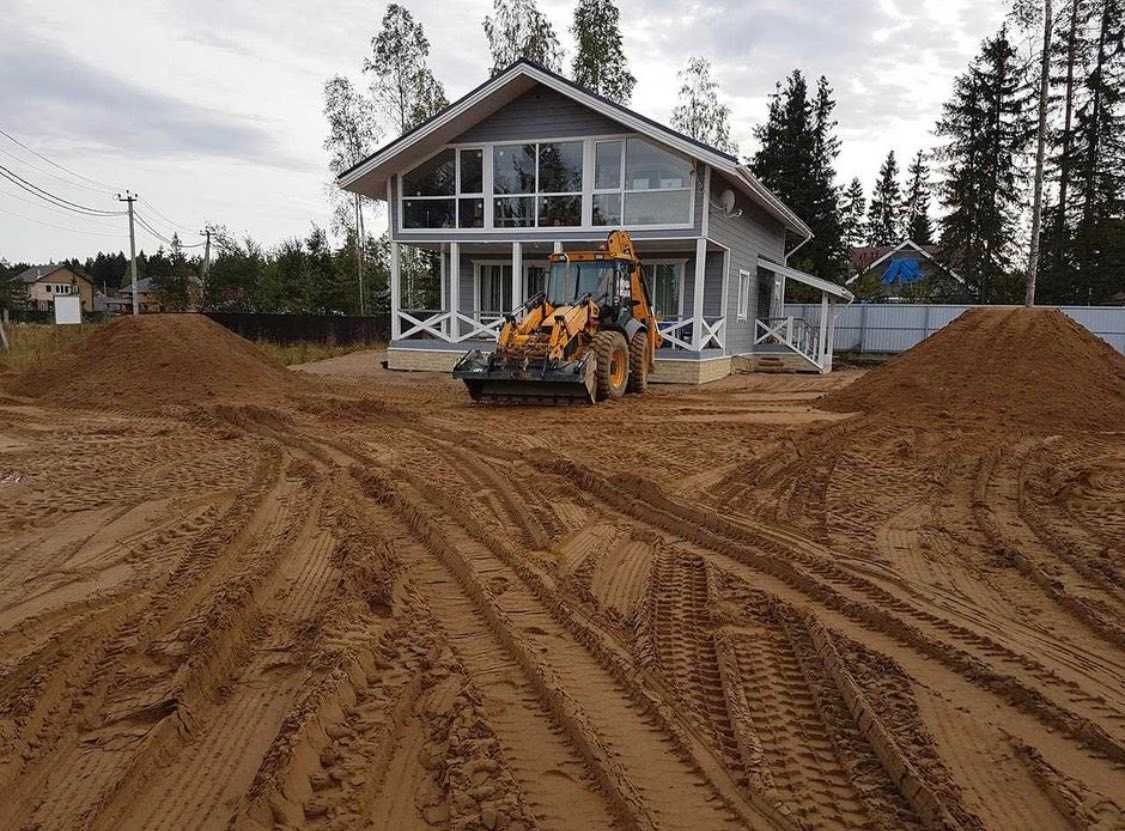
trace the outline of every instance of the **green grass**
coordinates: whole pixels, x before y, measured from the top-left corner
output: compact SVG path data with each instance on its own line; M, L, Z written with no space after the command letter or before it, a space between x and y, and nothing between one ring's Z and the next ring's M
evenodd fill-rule
M17 371L44 364L53 356L71 344L83 338L105 324L90 324L58 326L47 324L8 324L5 329L10 348L7 352L0 345L0 369Z
M300 342L289 344L283 344L262 340L254 342L260 349L286 366L321 360L364 350L383 348L383 344L372 343L332 344L317 342Z

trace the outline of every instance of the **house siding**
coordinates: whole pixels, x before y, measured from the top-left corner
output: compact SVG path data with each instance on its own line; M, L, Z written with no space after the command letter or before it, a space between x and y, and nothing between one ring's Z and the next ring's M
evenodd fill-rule
M725 301L726 352L731 355L744 354L752 351L760 285L764 276L759 276L757 262L760 254L783 262L785 251L785 230L782 224L771 217L746 197L736 191L735 209L743 211L741 216L727 216L719 207L711 207L709 221L709 237L730 249L729 278ZM751 276L748 320L738 320L739 270L748 271ZM730 187L722 176L713 176L710 200L717 206L722 192ZM705 296L705 314L709 314L707 301ZM713 269L709 256L708 270ZM721 265L718 278L721 287Z
M459 135L451 143L495 142L516 139L542 139L631 132L619 123L580 104L567 96L537 83L532 89Z

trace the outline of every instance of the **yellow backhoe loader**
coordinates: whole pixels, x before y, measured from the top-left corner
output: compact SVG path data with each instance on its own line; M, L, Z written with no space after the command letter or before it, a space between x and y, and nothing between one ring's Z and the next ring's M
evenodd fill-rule
M471 350L459 360L452 375L464 381L473 401L561 403L588 403L645 391L649 372L655 368L655 352L661 342L652 307L651 296L629 234L621 230L609 233L606 244L597 250L551 254L545 289L505 317L494 351Z

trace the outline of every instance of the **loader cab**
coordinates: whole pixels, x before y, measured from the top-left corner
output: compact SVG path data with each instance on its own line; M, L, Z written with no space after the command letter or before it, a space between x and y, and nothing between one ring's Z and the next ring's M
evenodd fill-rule
M616 306L621 305L621 298L630 296L630 262L611 259L572 259L562 255L552 259L546 285L546 299L552 306L567 306L575 304L588 294L597 304Z

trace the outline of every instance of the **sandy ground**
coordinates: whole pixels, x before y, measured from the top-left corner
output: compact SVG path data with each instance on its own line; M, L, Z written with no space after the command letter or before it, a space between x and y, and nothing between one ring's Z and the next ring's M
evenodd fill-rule
M1120 432L1049 432L877 419L817 410L815 399L862 376L739 375L700 389L659 387L640 399L569 409L475 407L451 378L382 371L374 353L356 353L301 368L284 400L269 395L140 413L0 397L0 828L755 829L1119 829L1125 826L1125 586L1125 443Z

